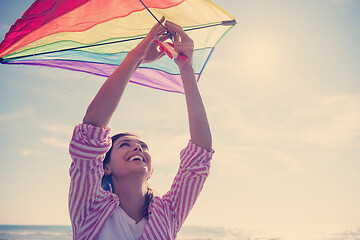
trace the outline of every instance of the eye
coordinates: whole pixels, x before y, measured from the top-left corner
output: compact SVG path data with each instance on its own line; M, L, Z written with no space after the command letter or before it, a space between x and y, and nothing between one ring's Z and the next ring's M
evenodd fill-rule
M129 146L129 143L125 142L124 142L120 144L119 148L121 148L125 146Z
M144 143L142 143L141 146L142 149L144 149L148 150L148 146Z

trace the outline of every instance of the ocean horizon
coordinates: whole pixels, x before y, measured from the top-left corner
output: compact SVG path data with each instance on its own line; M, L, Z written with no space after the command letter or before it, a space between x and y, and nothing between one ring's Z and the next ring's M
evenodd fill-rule
M178 235L177 239L180 240L360 240L360 225L355 226L353 225L292 225L262 225L244 226L235 228L213 227L191 226L184 226ZM71 226L43 225L0 225L0 240L21 240L25 239L30 240L72 240L72 233Z

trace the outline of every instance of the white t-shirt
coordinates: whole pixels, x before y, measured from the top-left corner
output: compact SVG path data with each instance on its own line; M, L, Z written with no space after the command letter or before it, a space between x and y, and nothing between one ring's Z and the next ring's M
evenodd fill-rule
M117 240L121 239L126 240L140 240L140 239L145 228L147 221L145 217L138 223L126 214L124 210L119 206L118 206L113 213L109 218L100 232L96 238L96 239L101 240Z

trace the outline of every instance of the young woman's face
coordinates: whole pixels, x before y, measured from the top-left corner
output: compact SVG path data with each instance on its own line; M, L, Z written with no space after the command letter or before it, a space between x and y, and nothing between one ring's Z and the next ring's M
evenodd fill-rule
M152 171L152 167L151 158L148 147L141 139L135 136L125 136L118 139L113 143L113 147L110 158L110 162L105 167L105 174L112 174L113 177L118 178L129 176L134 176L136 175L143 176L145 180L151 177Z

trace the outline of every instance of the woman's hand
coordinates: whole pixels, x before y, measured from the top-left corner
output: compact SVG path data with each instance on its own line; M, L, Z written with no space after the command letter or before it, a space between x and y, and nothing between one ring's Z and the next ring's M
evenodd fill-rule
M182 28L182 27L172 22L168 21L166 21L165 26L170 32L173 36L174 40L174 50L180 55L185 55L188 57L188 61L183 61L179 59L174 59L175 63L177 64L180 69L191 66L192 68L192 63L194 47L194 43L192 39L188 36Z
M166 54L158 50L158 46L157 45L154 41L155 40L163 41L169 38L168 35L164 36L162 36L165 32L166 30L158 23L153 26L153 27L147 35L131 52L139 57L142 63L150 63L155 61L159 59L165 55ZM166 17L162 17L160 20L161 23L163 23Z

